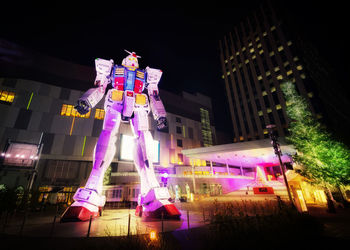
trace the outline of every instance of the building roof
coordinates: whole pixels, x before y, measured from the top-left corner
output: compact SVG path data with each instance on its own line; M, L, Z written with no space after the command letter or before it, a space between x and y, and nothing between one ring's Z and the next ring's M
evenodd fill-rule
M182 153L187 157L194 159L199 159L209 161L236 166L248 167L263 166L271 166L280 164L276 155L275 157L274 151L271 145L270 139L264 139L260 140L236 143L219 145L215 146L190 149L182 150ZM289 145L281 138L279 142L281 146L282 156L282 162L291 162L291 155L296 153L295 149L290 145Z

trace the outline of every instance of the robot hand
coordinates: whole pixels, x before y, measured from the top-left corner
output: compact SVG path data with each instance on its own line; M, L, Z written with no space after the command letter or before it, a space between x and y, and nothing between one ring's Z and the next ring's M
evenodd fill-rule
M146 68L147 78L146 80L147 84L158 84L158 83L160 80L162 75L162 71L158 69L151 68L147 66Z
M90 107L87 101L83 100L78 100L77 103L78 104L74 107L77 111L79 113L82 115L83 115L89 112L90 108Z
M167 118L165 117L159 117L157 121L157 127L158 131L164 130L164 129L168 127L168 125Z

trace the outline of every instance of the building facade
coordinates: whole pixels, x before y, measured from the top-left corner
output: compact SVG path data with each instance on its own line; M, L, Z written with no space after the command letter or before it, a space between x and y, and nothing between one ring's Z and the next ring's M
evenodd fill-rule
M84 185L91 171L93 151L102 128L104 113L102 101L86 115L81 115L74 110L75 103L83 93L82 91L60 87L32 80L9 78L0 78L0 112L1 116L0 127L0 147L3 153L8 141L38 144L41 137L43 145L38 166L38 172L35 185L45 192L61 190L72 195L77 188ZM181 96L164 90L160 90L160 94L167 110L167 115L169 126L166 131L161 132L156 129L156 122L149 115L149 123L155 143L155 155L154 163L157 171L161 173L166 169L170 173L175 172L174 167L188 165L190 160L180 152L184 149L212 145L215 138L215 130L212 118L213 117L210 98L199 93L193 94L183 92ZM113 185L132 185L140 182L132 159L132 132L129 124L121 123L118 137L116 154L106 177L106 184ZM20 186L26 188L29 174L25 169L15 168L1 164L0 183L12 188ZM137 197L135 184L131 196ZM66 199L67 195L62 195Z
M223 75L233 126L234 142L263 139L268 137L266 125L275 123L279 137L283 137L287 134L288 120L286 113L286 103L280 87L281 82L289 81L294 82L297 90L309 103L311 109L317 118L321 118L321 110L319 101L316 97L312 81L309 79L295 41L288 34L288 30L282 20L278 17L268 1L238 25L220 41L220 55Z

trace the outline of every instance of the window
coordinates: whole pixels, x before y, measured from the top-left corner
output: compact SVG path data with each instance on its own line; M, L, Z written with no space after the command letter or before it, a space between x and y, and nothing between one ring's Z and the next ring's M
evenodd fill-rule
M79 112L78 114L77 110L73 108L75 107L73 105L63 104L61 110L61 116L68 116L77 117L88 118L90 117L91 109L87 114L81 115Z
M183 154L182 153L178 153L178 163L179 165L183 164L184 160L183 159Z
M182 128L178 126L176 126L176 133L178 134L182 134Z
M177 146L179 147L183 147L183 144L181 139L177 139Z
M99 109L97 108L95 112L95 119L103 120L105 115L105 113L104 109Z
M188 137L191 139L193 139L193 128L192 127L188 127Z
M121 198L122 194L121 196L122 193L122 190L120 189L116 189L112 191L112 198Z
M201 127L203 140L204 146L212 146L213 144L212 139L212 135L210 123L209 114L208 110L201 108L200 109L201 123Z
M132 191L132 196L133 198L137 198L139 194L139 189L137 189L133 188Z
M177 117L175 118L177 123L181 123L181 118L179 117Z
M15 94L14 92L2 91L0 91L0 103L11 104L13 102Z

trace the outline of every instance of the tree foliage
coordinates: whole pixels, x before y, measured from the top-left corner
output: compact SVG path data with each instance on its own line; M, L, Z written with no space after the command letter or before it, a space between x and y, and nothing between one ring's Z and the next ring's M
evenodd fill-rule
M298 153L292 157L295 162L303 166L299 173L312 181L312 182L325 185L345 185L350 184L350 152L346 145L332 138L331 134L324 129L321 125L314 117L309 108L307 101L297 93L294 84L290 82L286 82L281 85L287 104L286 112L290 120L289 129L290 135L286 138L296 149Z

